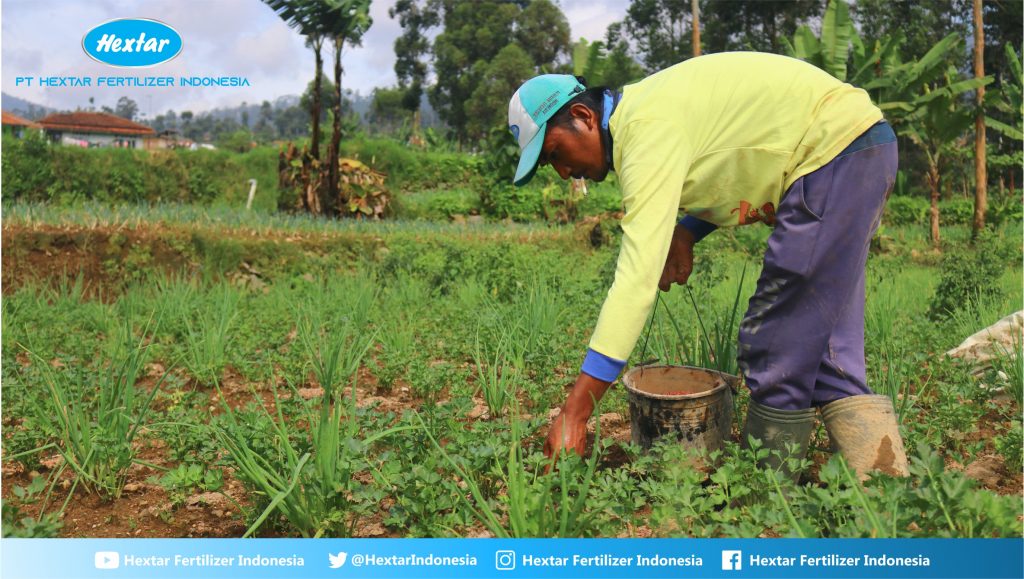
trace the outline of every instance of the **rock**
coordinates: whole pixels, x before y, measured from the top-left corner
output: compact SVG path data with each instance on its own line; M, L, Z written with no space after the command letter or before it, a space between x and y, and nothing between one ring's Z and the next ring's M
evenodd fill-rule
M477 402L472 409L468 414L468 419L483 419L488 413L488 408L485 404L481 402Z
M316 387L314 388L299 388L298 390L299 396L305 400L309 400L323 396L324 390L320 387Z
M206 492L188 497L185 504L189 508L197 508L204 505L210 507L213 511L220 510L222 511L230 507L231 503L225 495L215 492Z
M989 361L1001 355L1003 351L1012 352L1015 346L1020 347L1024 325L1024 309L1004 318L987 328L983 329L967 338L957 347L946 352L947 356L972 361L981 372L990 365Z
M493 538L495 537L494 533L488 530L483 528L472 530L467 531L464 535L465 538Z
M614 413L609 413L601 414L599 418L602 427L607 427L620 425L625 422L624 418L621 414L612 412Z
M129 493L140 491L141 485L137 483L129 483L124 485L123 490L124 492Z
M1001 465L997 458L990 456L984 456L979 458L965 468L964 475L977 481L987 488L994 488L998 486L1002 476L999 473Z
M381 523L374 522L367 525L358 530L358 535L365 537L378 537L386 535L387 531Z

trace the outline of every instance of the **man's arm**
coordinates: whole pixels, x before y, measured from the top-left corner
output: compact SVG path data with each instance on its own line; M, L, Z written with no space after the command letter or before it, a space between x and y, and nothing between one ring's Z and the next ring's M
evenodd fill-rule
M708 234L716 229L715 225L688 215L679 221L674 230L670 248L658 286L661 291L668 292L672 283L684 285L687 281L692 271L693 263L693 248L695 244Z
M585 452L586 440L586 424L594 409L595 405L603 396L610 386L612 382L602 380L581 372L559 413L553 420L544 445L544 452L548 457L556 456L564 449L573 451L582 456Z

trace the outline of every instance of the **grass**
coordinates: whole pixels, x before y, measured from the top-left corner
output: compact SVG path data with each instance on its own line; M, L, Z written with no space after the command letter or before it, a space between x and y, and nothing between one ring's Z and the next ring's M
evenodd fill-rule
M369 522L396 536L457 536L486 531L497 536L612 536L649 530L656 536L756 536L768 530L783 536L1019 536L1020 496L1001 497L943 469L944 460L966 464L980 453L1020 454L1020 403L981 391L965 366L943 360L940 354L966 336L953 320L937 324L923 318L939 275L935 266L900 255L872 256L867 281L867 356L871 386L894 397L916 465L907 481L879 477L857 487L819 448L813 458L824 466L806 487L770 479L754 467L755 451L728 444L711 476L692 469L672 447L644 454L620 442L612 453L600 446L585 457L565 457L551 472L539 450L550 409L558 406L578 367L608 285L615 248L592 249L566 228L315 222L296 217L235 216L194 208L147 208L129 210L92 208L5 213L4 223L50 224L94 220L117 227L150 227L153 219L185 228L222 228L226 243L246 227L280 239L321 234L322 245L268 252L258 263L239 244L236 257L262 272L265 287L254 287L187 269L168 277L152 263L130 285L107 287L75 273L13 286L3 299L4 461L65 452L63 472L33 463L47 485L39 491L5 495L5 526L26 533L102 534L105 530L55 529L44 516L25 526L23 513L45 502L56 516L69 496L52 483L67 477L113 500L143 445L167 449L155 462L161 483L178 496L218 487L217 472L223 472L223 490L243 504L247 536L344 536L356 534ZM647 350L667 361L711 366L731 359L736 322L758 276L750 254L765 232L714 235L699 246L691 293L680 287L662 296ZM333 233L377 240L372 254L323 262L323 267L306 271L306 264L331 257ZM1012 263L1005 277L1009 305L1020 301L1019 267ZM613 388L602 402L603 412L626 413L625 395ZM170 368L183 361L154 391L156 364ZM469 417L480 397L488 406L488 421ZM1005 375L1020 375L1020 357L1007 356ZM971 324L1005 315L994 307ZM979 435L979 426L995 430L994 441Z

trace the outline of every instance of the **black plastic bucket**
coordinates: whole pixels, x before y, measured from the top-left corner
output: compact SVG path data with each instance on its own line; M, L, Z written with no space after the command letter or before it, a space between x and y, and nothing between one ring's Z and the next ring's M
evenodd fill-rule
M721 449L731 432L733 410L732 389L740 382L737 377L712 370L686 366L653 365L633 368L624 375L622 380L628 392L632 442L648 450L657 438L672 437L684 446L698 450L712 451Z

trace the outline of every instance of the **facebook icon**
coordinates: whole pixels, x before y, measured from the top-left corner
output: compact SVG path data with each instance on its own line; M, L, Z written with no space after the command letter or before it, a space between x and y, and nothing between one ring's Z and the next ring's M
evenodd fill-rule
M727 551L722 551L722 570L742 570L742 552L737 550L729 550Z

